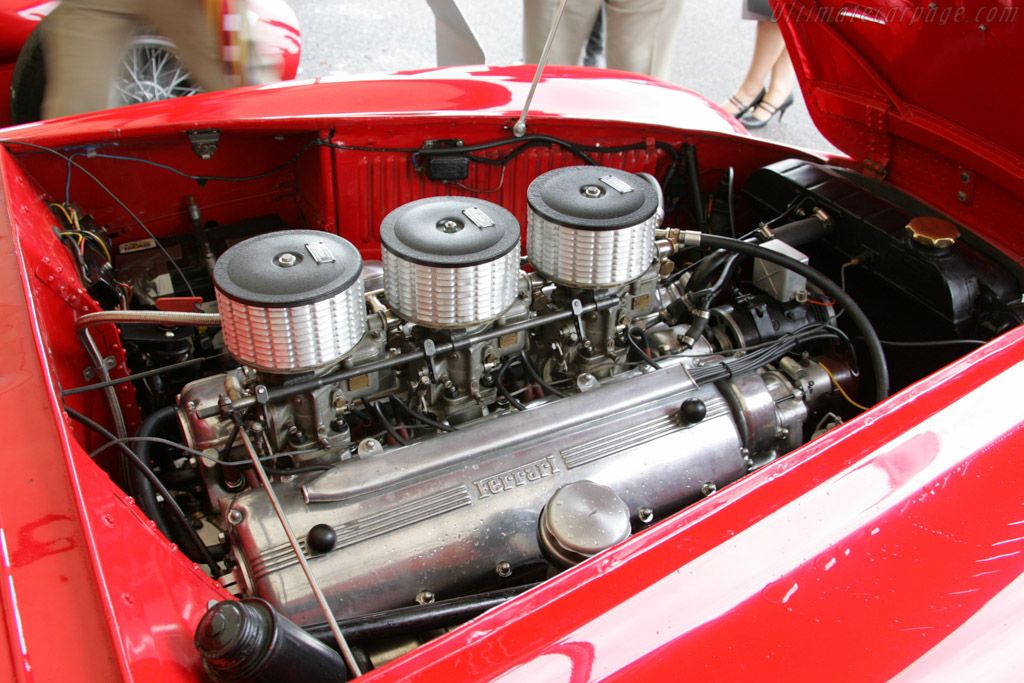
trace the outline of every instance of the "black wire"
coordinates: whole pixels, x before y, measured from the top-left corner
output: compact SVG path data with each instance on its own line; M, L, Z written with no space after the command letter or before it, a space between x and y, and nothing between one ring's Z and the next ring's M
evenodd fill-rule
M327 471L333 469L332 465L323 464L321 465L312 465L287 469L277 469L264 466L264 471L269 474L280 475L295 475L321 471ZM247 464L251 467L251 462ZM287 453L282 455L288 455Z
M67 396L105 388L172 371L200 364L208 360L213 360L228 355L227 351L210 357L193 359L132 374L128 376L85 386L73 388L61 391L62 396Z
M391 395L390 400L399 410L408 416L421 422L425 425L442 431L449 432L457 431L455 427L443 423L433 419L426 415L416 410L395 395Z
M191 525L190 521L167 489L157 476L144 461L111 433L93 420L65 405L64 410L72 418L106 438L119 448L139 470L153 485L175 515L189 537L203 556L203 560L210 568L215 577L222 574L220 567L205 544Z
M533 380L543 388L547 392L561 398L567 397L567 394L559 390L544 380L539 371L527 354L525 350L520 352L520 359L527 372Z
M372 419L369 414L350 405L346 411L358 418L362 423L367 425L372 424Z
M802 328L808 332L797 331L772 342L760 344L758 350L747 355L721 361L707 366L695 368L690 371L694 381L700 384L713 382L754 371L767 364L777 360L799 346L815 341L836 338L831 330L825 330L820 324ZM711 354L692 354L695 356Z
M603 153L618 153L643 149L648 146L645 142L609 147L580 145L551 136L541 135L527 135L521 138L508 138L472 145L453 147L421 148L392 148L344 145L318 139L317 144L335 149L346 150L391 153L406 153L422 157L452 155L465 155L477 162L493 165L503 165L528 149L545 144L552 144L571 151L582 159L589 165L598 165L586 152ZM470 153L521 143L519 148L498 160L474 155ZM662 141L655 141L655 147L671 154L674 165L679 163L679 152L669 143Z
M915 341L905 342L881 340L882 345L887 346L909 348L920 348L934 346L942 346L965 345L980 346L989 342L973 339L949 339L947 340L923 341Z
M646 350L637 341L634 335L639 334L645 345L649 348L649 342L645 331L636 325L628 327L626 335L626 342L639 356L642 361L656 370L662 369L658 363L648 356Z
M830 331L845 342L850 358L850 365L854 376L859 376L859 366L855 348L853 342L846 332L839 328L830 324L823 324L820 328ZM883 345L886 343L883 341Z
M700 186L699 177L699 169L696 154L696 147L690 143L685 146L685 152L687 163L687 168L689 172L692 197L694 205L694 212L697 219L696 225L699 232L704 233L707 229L707 223Z
M91 459L111 447L130 442L144 442L155 443L171 447L207 460L216 464L234 467L251 467L252 463L248 461L234 461L218 458L168 439L157 437L143 437L133 436L113 439L88 454ZM271 454L259 457L259 461L269 461L281 457L289 457L317 452L324 449L306 449Z
M726 171L728 194L728 203L727 201L730 229L730 237L736 237L736 225L734 207L734 180L735 174L734 169L731 165Z
M872 368L876 391L875 402L880 402L889 396L889 383L888 370L884 351L876 332L867 317L854 299L834 282L819 271L783 254L739 240L704 234L699 236L700 246L728 249L774 263L805 277L841 305L851 318L853 323L864 337L872 363Z
M87 158L103 158L136 162L155 167L164 169L183 177L204 183L211 181L234 182L244 182L261 179L272 175L295 163L311 147L324 144L322 140L315 139L306 143L293 157L269 170L253 175L237 177L225 176L205 176L189 174L169 165L141 158L95 152L76 152L70 155L69 159L79 156Z
M408 441L399 433L395 427L385 415L378 402L371 402L364 398L364 404L367 408L376 418L381 424L385 430L399 445L403 446L408 445Z
M519 357L511 355L506 358L497 374L496 381L496 389L515 409L521 411L525 410L525 406L513 396L503 384L503 378L508 369L514 361Z

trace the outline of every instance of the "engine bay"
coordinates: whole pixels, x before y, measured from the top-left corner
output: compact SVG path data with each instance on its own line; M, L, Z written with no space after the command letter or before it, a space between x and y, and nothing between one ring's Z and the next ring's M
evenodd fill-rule
M82 344L66 362L87 358L84 376L68 371L56 381L94 459L184 553L239 598L259 598L317 640L332 643L325 602L365 669L388 660L708 497L1024 321L1021 269L982 239L877 180L809 158L791 158L761 145L736 154L737 142L684 140L661 131L624 130L603 144L580 145L561 137L427 139L411 149L382 148L372 139L279 135L281 151L259 158L271 171L242 177L254 140L223 141L211 157L186 159L191 169L210 160L233 175L182 170L181 139L160 142L131 179L132 150L93 149L60 159L35 158L30 166L57 224L54 251L91 301L71 322ZM96 188L72 193L72 167L104 177L116 193L136 184L152 186L152 205L134 208L144 235ZM241 665L196 635L212 676Z

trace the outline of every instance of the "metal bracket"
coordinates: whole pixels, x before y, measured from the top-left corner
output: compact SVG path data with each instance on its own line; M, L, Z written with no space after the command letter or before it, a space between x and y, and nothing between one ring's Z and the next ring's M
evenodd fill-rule
M216 130L196 130L187 132L187 134L195 154L205 161L209 159L217 152L220 136L220 132Z
M423 348L427 363L428 370L432 384L438 382L438 373L437 373L435 356L437 351L435 343L430 339L426 339L423 344Z
M82 287L81 283L73 269L59 264L58 259L48 256L41 259L35 271L35 275L73 309L81 313L98 312L100 308Z
M92 382L97 376L96 370L91 364L83 369L82 374L83 377L86 382ZM112 356L107 356L102 359L104 367L109 371L117 367L117 360Z
M957 191L957 199L961 204L969 205L973 202L976 182L976 174L966 167L960 166L958 169L958 178L960 185Z
M581 342L586 338L584 329L583 317L584 309L582 302L578 299L572 299L571 304L572 312L574 317L578 335Z
M889 104L883 105L868 104L864 122L867 130L869 149L864 162L867 170L878 178L883 179L888 175L892 152L892 136L888 129L888 115L890 108Z

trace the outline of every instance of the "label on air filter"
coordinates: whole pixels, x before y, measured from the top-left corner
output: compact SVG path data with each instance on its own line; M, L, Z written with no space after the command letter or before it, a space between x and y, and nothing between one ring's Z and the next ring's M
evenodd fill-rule
M327 245L323 241L305 243L305 247L317 264L331 263L336 261L335 257Z
M600 178L600 181L611 187L620 193L626 193L631 192L635 189L625 181L612 175L607 175Z
M475 207L471 207L463 210L464 215L479 228L485 228L495 226L494 222L482 209Z

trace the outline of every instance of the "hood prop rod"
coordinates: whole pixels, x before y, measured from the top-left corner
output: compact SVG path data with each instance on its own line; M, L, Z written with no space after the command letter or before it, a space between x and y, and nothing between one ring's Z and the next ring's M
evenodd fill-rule
M352 678L360 677L361 671L329 605L307 561L268 477L258 454L241 422L241 418L236 416L236 423L239 427L238 432L251 459L255 469L286 534L289 542L309 583L317 601L333 633Z
M545 68L554 37L563 14L567 0L562 0L556 14L549 33L530 88L522 113L513 127L513 133L515 137L520 138L524 136L526 132L526 120L531 103L542 73Z

